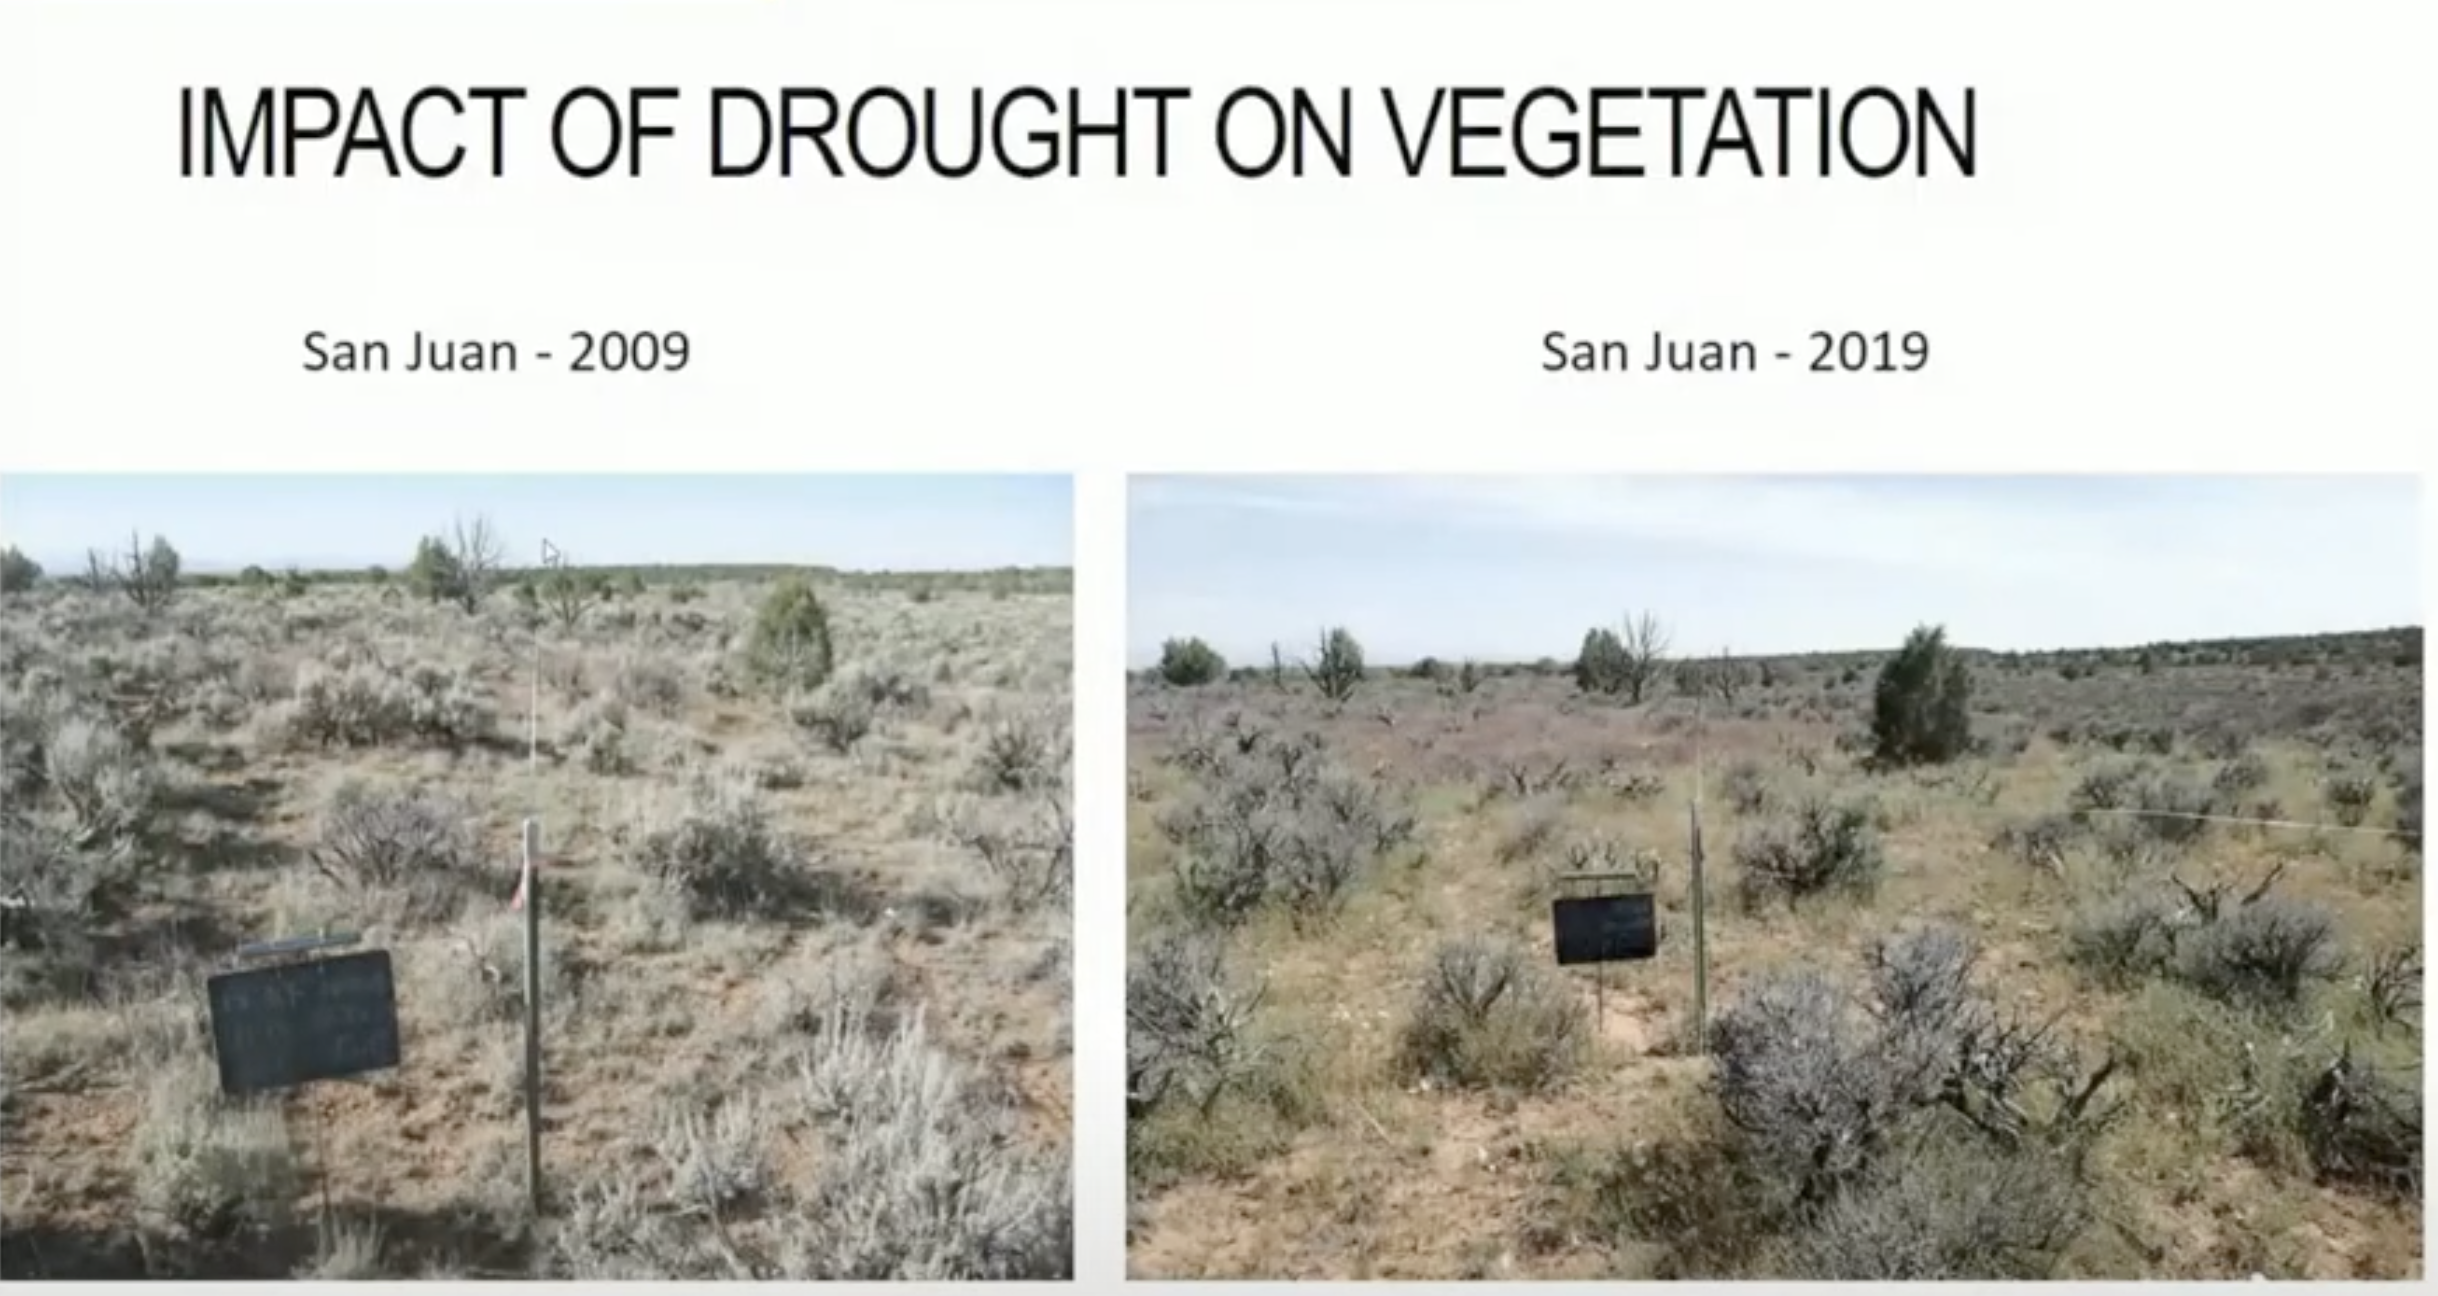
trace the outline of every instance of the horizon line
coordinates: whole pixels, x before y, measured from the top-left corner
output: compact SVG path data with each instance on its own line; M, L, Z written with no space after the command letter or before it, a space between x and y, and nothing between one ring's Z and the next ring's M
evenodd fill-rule
M2216 636L2198 638L2095 643L2024 649L1989 648L1952 640L1947 645L1955 651L1996 656L2029 657L2176 648L2325 639L2355 639L2423 632L2423 624L2413 623L2335 630ZM1415 657L1366 660L1367 668L1387 670L1411 667L1427 661L1449 666L1468 662L1487 667L1530 667L1545 661L1568 662L1573 657L1547 654L1531 658L1425 653ZM1730 661L1854 656L1894 653L1901 643L1892 646L1813 648L1766 652L1737 653L1728 648L1723 654ZM1723 653L1716 651L1683 652L1671 651L1660 654L1662 662L1716 661ZM1200 639L1208 646L1207 636L1171 635L1162 637L1162 644ZM1299 663L1305 654L1298 652L1286 660ZM1156 669L1156 656L1149 665L1133 669ZM1267 668L1265 663L1243 668ZM1231 661L1229 671L1241 668Z

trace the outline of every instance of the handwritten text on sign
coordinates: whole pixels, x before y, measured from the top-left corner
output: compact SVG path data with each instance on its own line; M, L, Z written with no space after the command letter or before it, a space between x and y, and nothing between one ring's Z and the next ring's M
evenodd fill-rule
M224 1093L241 1094L292 1087L316 1080L341 1078L400 1065L400 1045L390 953L384 949L292 964L231 972L211 978L207 985L214 1042Z

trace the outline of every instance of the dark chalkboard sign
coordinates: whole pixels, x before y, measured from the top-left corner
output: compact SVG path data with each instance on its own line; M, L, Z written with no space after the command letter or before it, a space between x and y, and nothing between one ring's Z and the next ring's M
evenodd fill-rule
M1553 922L1556 962L1561 966L1650 959L1658 949L1655 898L1648 892L1599 896L1557 898L1553 903Z
M399 1066L400 1046L391 958L385 949L231 972L210 978L207 987L214 1044L224 1093L239 1095L298 1086L316 1080L335 1079Z

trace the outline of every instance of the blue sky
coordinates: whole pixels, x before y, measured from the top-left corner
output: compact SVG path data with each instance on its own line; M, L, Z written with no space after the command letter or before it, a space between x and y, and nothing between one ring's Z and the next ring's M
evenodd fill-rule
M54 573L80 569L87 548L123 546L131 529L169 537L191 571L299 567L403 566L420 535L444 531L460 516L488 515L505 542L510 565L532 561L545 538L582 564L806 563L848 569L957 569L1071 564L1071 481L1065 476L861 475L646 476L250 475L10 475L0 478L0 542L15 544Z
M1957 643L2000 650L2115 645L2174 639L2337 631L2421 623L2419 484L2413 476L2153 477L1586 477L1136 477L1130 487L1129 659L1147 665L1165 637L1201 635L1233 663L1263 663L1274 639L1296 656L1324 625L1346 624L1374 660L1570 658L1586 628L1647 608L1671 629L1678 652L1783 652L1893 647L1916 622L1944 622Z

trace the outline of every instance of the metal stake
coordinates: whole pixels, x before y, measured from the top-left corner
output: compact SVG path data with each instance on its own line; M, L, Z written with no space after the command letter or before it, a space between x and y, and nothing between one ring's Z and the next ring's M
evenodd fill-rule
M1689 808L1690 896L1694 951L1694 982L1695 1048L1697 1056L1707 1056L1707 1011L1706 888L1700 810L1703 791L1705 758L1701 747L1706 727L1703 702L1697 697L1695 735L1695 789Z
M527 1132L527 1176L530 1212L537 1221L542 1215L543 1188L541 1158L542 1111L541 976L540 907L535 862L538 844L538 822L528 817L522 824L522 871L525 965L525 1060L524 1091Z

